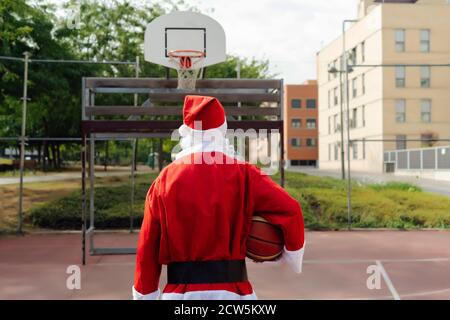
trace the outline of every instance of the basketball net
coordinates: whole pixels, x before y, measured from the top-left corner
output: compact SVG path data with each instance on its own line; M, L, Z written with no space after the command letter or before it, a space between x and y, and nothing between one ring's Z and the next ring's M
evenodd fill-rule
M168 53L171 62L175 65L178 75L178 89L189 90L194 90L196 87L196 82L199 76L201 68L196 68L196 64L197 64L204 59L205 55L202 51L190 50L173 50Z

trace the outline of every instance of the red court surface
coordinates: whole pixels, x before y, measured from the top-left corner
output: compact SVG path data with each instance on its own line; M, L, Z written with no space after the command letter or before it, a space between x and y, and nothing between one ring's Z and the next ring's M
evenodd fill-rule
M306 249L302 275L296 275L284 266L269 263L257 264L249 261L248 266L249 277L259 298L266 299L450 299L450 231L354 231L350 232L307 232ZM66 270L69 265L79 265L81 261L81 234L72 234L38 234L23 236L6 236L0 238L0 299L130 299L134 268L135 255L121 256L88 256L87 265L81 267L81 290L69 290L66 286L67 277ZM135 246L137 234L118 233L96 234L96 246ZM380 271L381 289L367 289L367 268L371 265L377 265ZM164 269L160 283L164 284L165 276Z

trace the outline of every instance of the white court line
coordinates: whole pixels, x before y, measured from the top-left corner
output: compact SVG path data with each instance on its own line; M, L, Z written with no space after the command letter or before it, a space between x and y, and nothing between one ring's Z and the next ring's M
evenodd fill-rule
M379 260L377 260L375 261L379 268L383 276L384 280L390 291L395 300L401 300L399 295L392 283L387 273L382 264Z
M446 289L437 290L431 291L425 291L416 293L406 294L401 295L404 297L417 297L427 295L431 295L445 293L450 292L450 288L448 288Z
M306 264L342 264L363 263L372 263L374 259L344 259L328 260L322 259L324 260L304 260L303 263ZM378 261L383 262L439 262L445 262L450 261L450 258L425 258L421 259L378 259Z

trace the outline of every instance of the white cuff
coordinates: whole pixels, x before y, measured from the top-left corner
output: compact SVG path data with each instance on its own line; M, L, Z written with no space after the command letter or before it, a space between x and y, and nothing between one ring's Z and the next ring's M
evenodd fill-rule
M133 285L132 290L133 300L156 300L159 298L160 294L160 290L158 289L152 293L146 294L145 295L138 292Z
M282 255L281 260L292 268L295 273L301 273L302 271L302 267L305 244L301 249L294 251L290 251L285 248L287 247L285 247Z

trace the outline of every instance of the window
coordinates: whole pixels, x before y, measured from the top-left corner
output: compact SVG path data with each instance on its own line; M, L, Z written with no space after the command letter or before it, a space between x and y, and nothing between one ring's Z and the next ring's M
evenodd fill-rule
M334 132L336 132L340 131L340 124L338 122L338 114L335 114L334 117Z
M293 118L291 121L291 127L294 128L300 128L301 126L301 119L297 118Z
M421 87L424 88L429 88L430 86L430 75L431 71L429 66L421 66Z
M328 144L328 161L331 161L331 144Z
M337 69L337 59L333 61L333 68ZM334 73L333 76L334 79L338 78L337 77L337 73Z
M316 107L316 100L314 99L307 99L306 104L306 108L309 109L315 109Z
M365 44L364 40L361 44L361 61L364 62L365 62Z
M290 162L291 166L316 166L316 160L291 160Z
M421 52L426 53L430 52L430 30L424 29L420 31L420 48Z
M328 73L328 81L330 81L332 76L333 75L329 72ZM330 69L331 70L332 65L330 62L327 67L328 72Z
M422 146L423 147L432 147L434 143L434 139L433 134L426 133L428 134L421 134Z
M353 108L355 109L352 109L352 118L350 122L351 129L352 128L356 128L357 126L357 108Z
M328 93L328 108L331 108L331 90L329 90Z
M396 122L399 123L404 123L406 120L406 103L404 99L398 99L400 100L396 100Z
M301 143L299 138L291 138L291 146L297 148L301 146Z
M362 125L364 128L366 123L365 118L365 107L363 104L361 112L362 114Z
M361 78L362 86L362 94L365 94L366 89L365 86L365 74L362 74Z
M396 52L404 52L405 50L405 30L403 29L399 29L395 30L395 42Z
M405 150L407 147L406 135L397 135L396 138L396 150Z
M427 99L425 99L421 101L421 121L424 122L431 122L431 100Z
M338 87L334 88L334 104L335 106L338 105Z
M307 119L306 123L306 127L309 129L315 129L316 127L316 119Z
M307 146L310 147L316 147L317 145L317 140L314 138L307 138L306 141Z
M357 47L353 48L349 54L349 59L351 64L354 65L356 64L357 58L357 48L355 48Z
M301 100L299 99L292 99L291 102L291 107L294 108L301 108Z
M362 143L362 159L365 159L366 157L366 138L361 139L363 140Z
M353 158L354 160L358 159L358 146L357 142L353 142L351 143L352 149Z
M328 134L331 134L331 116L329 116L328 119Z
M334 160L338 160L339 154L339 145L336 143L335 142L334 149Z
M357 78L354 78L352 81L352 96L354 99L357 95Z
M405 87L405 82L406 84L405 78L406 74L406 70L405 66L398 66L395 68L396 76L396 87Z

